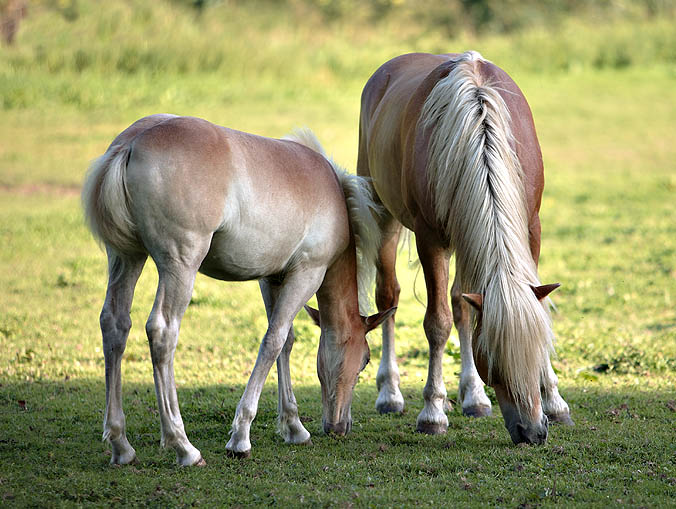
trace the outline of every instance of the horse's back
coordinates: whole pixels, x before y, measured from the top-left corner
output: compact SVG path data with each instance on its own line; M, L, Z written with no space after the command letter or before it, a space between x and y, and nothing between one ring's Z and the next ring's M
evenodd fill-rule
M437 83L448 75L455 67L457 54L440 54L413 53L399 56L383 64L368 81L362 94L360 136L359 173L372 178L378 195L389 211L407 227L412 229L417 214L429 215L423 210L429 202L428 185L426 175L428 136L420 120L425 101ZM539 208L543 183L543 169L541 153L530 109L521 90L506 72L491 62L479 58L476 69L484 83L495 88L504 100L511 117L511 126L514 139L514 149L521 164L525 179L528 208L536 215Z
M293 262L316 259L321 264L343 245L347 245L349 234L348 220L341 188L328 161L321 155L296 143L257 136L226 128L193 117L174 117L153 125L134 138L127 172L128 188L141 235L149 238L148 243L162 243L172 238L186 240L193 236L211 236L211 243L202 271L216 278L234 280L253 279L285 270Z

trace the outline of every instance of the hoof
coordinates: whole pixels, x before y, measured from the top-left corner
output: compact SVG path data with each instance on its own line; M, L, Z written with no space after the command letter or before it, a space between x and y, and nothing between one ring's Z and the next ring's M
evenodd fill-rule
M567 426L574 426L575 424L571 417L569 413L558 413L554 414L549 414L547 415L550 424L557 424Z
M309 446L307 447L313 446L313 442L312 442L311 438L308 438L307 440L296 445L305 446Z
M491 407L483 406L470 406L472 407L463 408L462 411L463 415L468 417L477 418L488 417L492 416L492 411Z
M206 461L204 460L202 456L200 456L200 458L191 466L199 467L203 467L207 465Z
M416 429L417 432L430 435L437 435L446 433L448 426L445 424L438 423L418 422Z
M249 450L238 452L240 451L236 451L226 450L226 455L231 458L242 459L247 459L251 457L251 449L247 449Z
M377 411L381 414L402 414L404 410L403 404L397 403L385 403L380 405L376 405Z
M135 465L139 464L139 460L138 460L136 455L134 453L134 455L131 459L127 460L122 460L119 458L112 458L110 462L110 466L115 467L121 467L127 465Z

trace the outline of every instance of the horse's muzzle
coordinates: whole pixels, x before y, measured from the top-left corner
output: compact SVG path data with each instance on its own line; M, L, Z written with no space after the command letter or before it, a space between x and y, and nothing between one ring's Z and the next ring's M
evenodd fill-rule
M546 442L548 435L548 420L547 416L543 414L541 421L537 424L525 424L518 422L511 426L507 427L514 444L518 444L522 443L540 445Z
M351 431L352 424L351 420L348 420L344 422L334 423L329 423L324 420L323 426L324 430L327 435L331 435L344 436Z

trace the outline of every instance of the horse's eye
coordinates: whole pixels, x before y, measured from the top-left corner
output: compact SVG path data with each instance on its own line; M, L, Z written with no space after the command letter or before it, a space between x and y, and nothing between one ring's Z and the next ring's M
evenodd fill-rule
M370 360L370 350L366 355L364 359L364 361L361 370L364 370L367 365L369 364Z

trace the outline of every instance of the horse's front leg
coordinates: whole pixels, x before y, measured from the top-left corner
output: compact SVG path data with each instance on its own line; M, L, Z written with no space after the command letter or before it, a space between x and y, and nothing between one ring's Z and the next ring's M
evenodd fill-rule
M417 431L430 434L439 434L447 431L448 421L445 411L447 394L443 380L442 367L442 359L444 351L452 326L452 318L448 303L447 293L448 288L449 252L436 238L435 234L422 225L416 225L416 243L425 278L427 290L427 308L424 319L424 328L429 344L429 356L428 379L423 391L424 407L417 419Z
M454 321L459 337L461 356L461 369L458 398L461 403L463 415L473 417L483 417L492 415L491 403L484 391L484 384L479 375L476 368L473 354L472 341L469 318L469 305L462 297L462 292L460 286L460 276L456 263L456 272L451 294Z
M287 444L311 444L310 434L304 427L299 419L296 399L292 388L289 365L291 352L294 342L294 334L293 327L291 327L281 352L277 359L278 383L278 431ZM265 305L269 321L279 293L279 286L266 279L260 279L259 284Z
M382 353L377 375L376 381L379 392L376 402L376 409L381 413L402 413L404 409L404 400L400 390L400 377L395 354L395 319L394 314L382 323ZM376 295L376 305L380 313L398 305L400 289L396 276L396 251L402 226L390 216L382 228L382 242L379 252L377 267Z
M541 391L543 411L547 416L550 423L558 423L566 425L575 425L570 415L569 406L560 395L558 389L558 378L554 372L548 355L546 363L546 368L541 383Z
M106 403L103 427L103 440L110 442L112 449L111 464L130 464L136 457L135 451L127 440L125 426L125 417L122 406L121 385L121 360L125 349L131 322L129 315L136 283L145 263L146 257L130 258L122 258L108 248L109 279L106 297L100 317L105 363Z
M174 355L177 344L181 320L190 300L197 271L203 256L195 256L195 253L182 253L182 256L167 256L162 259L155 259L158 269L159 279L158 288L154 304L146 326L153 366L153 372L161 426L161 446L171 447L176 451L178 464L182 466L201 465L205 464L200 452L188 441L178 403L174 375ZM209 248L207 243L203 252Z
M244 392L236 410L232 425L231 436L226 446L227 453L236 457L247 457L251 455L250 426L257 413L258 404L265 380L270 369L282 350L295 317L302 307L318 289L323 279L326 267L308 269L299 269L295 272L287 275L279 290L278 296L271 314L267 331L262 340L257 359Z

